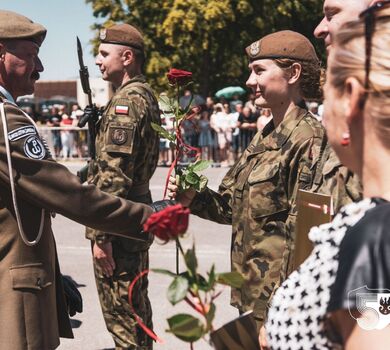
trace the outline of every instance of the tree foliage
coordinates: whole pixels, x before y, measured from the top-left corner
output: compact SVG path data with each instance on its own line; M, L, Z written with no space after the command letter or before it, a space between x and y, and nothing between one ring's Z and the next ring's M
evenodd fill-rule
M137 26L143 33L147 49L147 60L146 73L150 82L157 91L162 91L167 89L166 71L173 67L193 72L195 83L193 89L203 95L213 95L218 89L231 85L244 85L248 75L247 62L244 51L245 47L261 37L278 30L289 29L297 31L309 37L317 48L322 46L313 39L313 30L321 18L322 1L316 0L126 0L84 0L91 4L94 16L101 20L92 27L96 29L116 23L123 22ZM95 50L98 42L95 37Z

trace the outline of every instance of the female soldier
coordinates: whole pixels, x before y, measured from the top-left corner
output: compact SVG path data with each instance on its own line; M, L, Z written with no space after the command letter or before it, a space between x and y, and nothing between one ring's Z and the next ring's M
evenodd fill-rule
M281 31L266 36L250 45L246 50L249 60L250 75L247 84L255 95L256 107L271 108L273 119L261 132L257 133L241 157L224 178L217 193L209 189L196 195L189 191L176 196L185 205L189 205L192 213L215 222L232 225L232 269L241 273L246 283L239 289L232 289L232 304L242 312L253 310L258 326L262 325L270 298L274 290L292 270L292 255L294 244L294 232L296 220L296 202L298 189L310 189L317 170L319 159L326 144L323 127L305 108L304 99L317 99L321 97L320 84L321 69L319 60L312 45L307 38L298 33L290 31ZM170 187L173 192L170 196L175 197L176 187L172 178Z

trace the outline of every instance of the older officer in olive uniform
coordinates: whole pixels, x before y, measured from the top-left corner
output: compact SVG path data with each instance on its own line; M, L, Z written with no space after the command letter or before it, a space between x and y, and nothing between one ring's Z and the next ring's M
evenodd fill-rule
M319 61L313 47L308 40L301 35L290 31L281 31L267 36L251 44L246 50L250 63L251 75L246 83L256 95L256 105L271 108L274 118L260 133L256 134L250 145L224 178L217 193L209 189L195 196L189 192L179 195L178 199L184 204L190 204L191 212L204 218L225 224L231 224L233 229L232 256L232 269L240 272L245 278L245 286L239 289L232 289L232 304L242 312L253 310L259 328L263 324L269 301L274 291L292 270L296 219L297 214L296 207L298 189L310 190L314 185L315 178L322 184L322 173L324 164L330 155L323 126L304 108L303 98L313 98L309 93L319 87L320 73ZM298 69L299 64L300 73L298 81L293 68ZM334 193L334 189L327 189L326 193ZM285 109L284 116L278 114ZM171 184L170 189L175 190Z
M159 149L159 135L151 128L151 122L161 125L158 103L150 87L142 74L142 68L144 64L144 43L141 33L133 26L126 24L120 24L101 30L99 52L96 62L102 73L103 79L111 82L117 91L105 108L102 116L97 125L96 156L91 162L88 177L88 181L108 193L137 202L152 203L149 182L157 166ZM94 230L87 228L87 238L92 241L96 282L106 326L113 338L117 349L152 349L152 340L137 324L127 299L129 284L139 273L148 268L148 250L152 242L152 236L146 243L112 236L109 231ZM151 329L152 326L152 312L147 292L148 280L146 275L137 283L133 298L133 305L136 312Z
M9 350L54 350L59 344L59 337L73 337L68 316L57 258L55 242L51 228L51 213L56 212L82 224L124 236L143 237L139 233L141 223L145 221L153 210L147 205L134 203L105 193L90 185L82 186L77 177L73 175L64 167L53 160L32 119L15 104L15 99L19 96L33 93L35 83L43 69L42 63L38 57L39 48L46 34L45 28L23 16L10 11L0 11L0 228L0 348Z

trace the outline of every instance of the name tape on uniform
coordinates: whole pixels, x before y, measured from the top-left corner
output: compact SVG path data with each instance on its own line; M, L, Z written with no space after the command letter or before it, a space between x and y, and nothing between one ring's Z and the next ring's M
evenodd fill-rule
M35 127L31 126L25 126L16 129L8 133L8 137L9 141L15 141L21 139L30 135L37 135L37 131L36 131Z

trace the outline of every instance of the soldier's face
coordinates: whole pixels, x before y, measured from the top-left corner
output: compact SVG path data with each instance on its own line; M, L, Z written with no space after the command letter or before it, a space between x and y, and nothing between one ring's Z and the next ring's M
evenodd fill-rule
M250 75L246 83L246 84L252 91L255 96L255 106L263 108L272 108L274 106L280 105L280 102L284 101L288 95L288 80L284 71L279 67L270 59L261 59L253 61L249 65Z
M24 95L30 94L34 92L34 87L35 83L40 77L39 73L43 71L43 66L38 56L39 48L34 42L26 40L16 40L3 47L5 51L4 59L5 73L2 77L4 81L4 85L14 98Z
M357 20L360 13L369 6L372 0L324 0L323 10L324 16L322 20L315 29L314 34L316 37L324 40L328 53L331 47L333 39L342 24L350 21Z
M102 74L102 79L112 82L115 87L119 87L121 85L124 73L124 66L123 49L120 45L103 43L99 47L99 51L95 63L99 68Z

